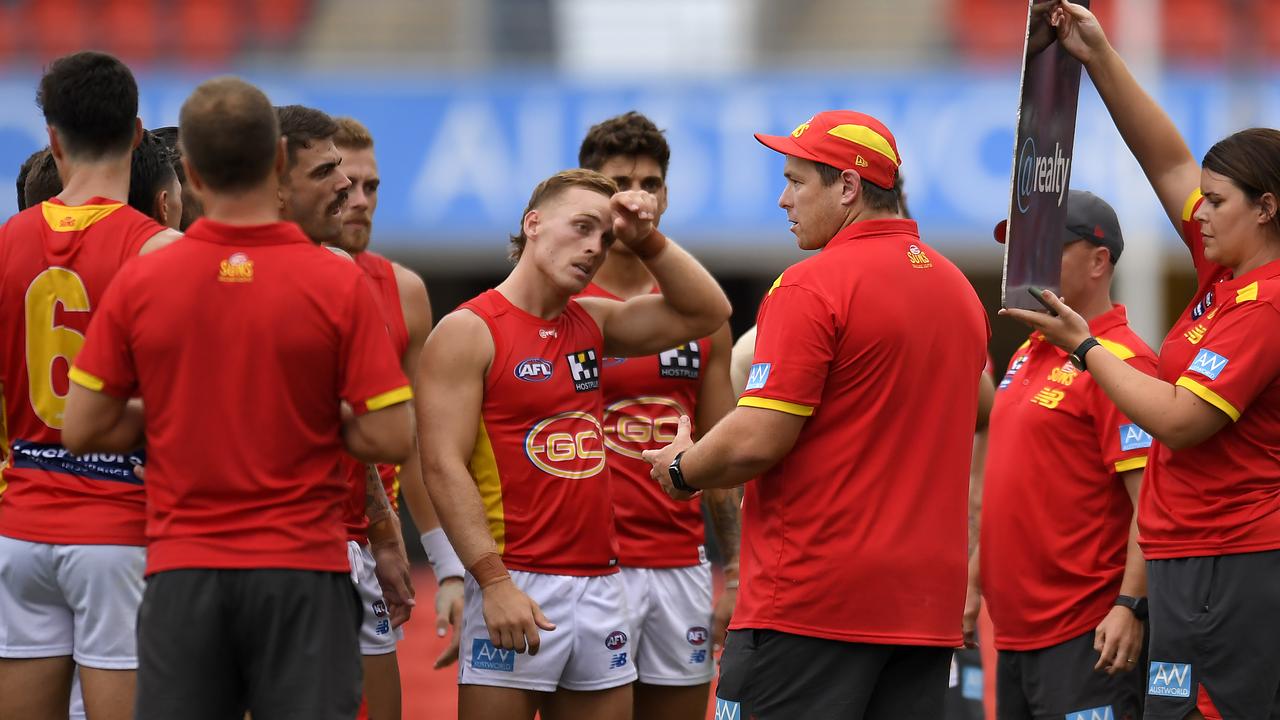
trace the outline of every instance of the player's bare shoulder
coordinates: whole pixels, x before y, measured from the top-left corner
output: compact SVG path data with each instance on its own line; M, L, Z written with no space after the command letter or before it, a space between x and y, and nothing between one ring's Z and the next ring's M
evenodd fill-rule
M444 316L429 335L423 351L431 364L446 363L454 368L479 367L486 372L495 355L495 343L488 325L480 316L466 308L461 308Z

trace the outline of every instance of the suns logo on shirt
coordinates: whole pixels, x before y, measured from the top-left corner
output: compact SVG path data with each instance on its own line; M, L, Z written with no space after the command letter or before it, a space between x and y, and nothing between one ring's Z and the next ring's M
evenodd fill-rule
M932 267L931 259L922 251L918 245L911 244L907 251L908 258L913 267L919 269L924 269Z
M584 392L598 390L600 386L599 375L599 363L594 349L587 349L569 354L565 356L569 366L574 387L577 392Z
M1051 370L1049 377L1049 381L1066 386L1070 386L1079 373L1078 369L1072 364L1068 363L1060 368L1055 368Z
M227 259L220 262L218 278L221 282L243 283L254 281L254 264L245 253L238 252L233 254Z
M658 354L660 377L674 378L695 379L699 378L700 358L700 351L699 344L695 341L685 344Z

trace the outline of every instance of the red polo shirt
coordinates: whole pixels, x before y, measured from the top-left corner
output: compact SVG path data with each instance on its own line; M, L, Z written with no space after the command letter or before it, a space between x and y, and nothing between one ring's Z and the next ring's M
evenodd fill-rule
M1183 216L1183 238L1191 251L1200 283L1196 296L1172 328L1161 349L1158 376L1192 392L1227 415L1232 422L1195 447L1174 451L1155 442L1140 501L1140 540L1147 559L1221 555L1280 549L1280 261L1272 262L1235 278L1230 269L1206 261L1200 226L1192 217L1202 198L1198 190L1188 200Z
M920 240L914 221L893 219L858 222L839 232L822 251L784 271L760 307L754 365L739 405L800 415L808 418L791 452L745 491L741 562L742 584L732 627L761 628L852 642L945 646L959 646L966 581L967 492L979 379L986 361L987 317L972 287L955 266Z
M981 533L981 586L994 624L996 647L1002 650L1031 650L1053 646L1093 629L1113 604L1123 576L1133 508L1120 474L1145 467L1152 437L1123 415L1088 374L1077 371L1065 353L1036 333L1012 356L1008 371L999 384L991 418L984 480ZM1155 374L1156 355L1128 326L1124 307L1119 305L1090 321L1090 331L1109 350L1146 374Z
M348 568L342 513L348 478L339 471L342 458L340 399L359 414L409 400L412 393L395 357L383 318L360 268L309 241L295 225L285 223L237 228L201 219L177 243L128 264L108 289L69 377L80 385L118 397L142 396L146 414L148 574L182 568L265 568L342 571Z

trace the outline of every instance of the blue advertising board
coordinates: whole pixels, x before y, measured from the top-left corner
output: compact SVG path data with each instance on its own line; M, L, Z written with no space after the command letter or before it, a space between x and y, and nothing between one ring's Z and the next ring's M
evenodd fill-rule
M444 75L393 70L357 74L265 71L245 72L279 104L300 103L363 120L374 133L383 182L374 233L384 251L490 255L516 227L534 183L560 169L575 166L578 142L590 124L634 108L649 115L666 131L673 150L669 179L671 202L663 227L693 249L750 251L789 246L793 242L776 201L781 189L781 158L754 141L752 132L786 133L820 109L852 108L879 116L897 136L911 209L931 243L949 248L990 248L992 225L1006 213L1018 91L1017 74L938 68L862 74L799 72L619 83L569 78L534 71ZM1219 75L1166 75L1156 93L1197 154L1236 127L1230 107L1239 90ZM1082 87L1072 184L1107 197L1126 176L1116 168L1132 162L1086 78ZM0 76L0 189L11 188L21 160L45 143L43 121L34 102L35 74ZM182 101L202 76L142 74L142 117L148 127L175 124ZM1280 117L1280 83L1269 79L1246 91L1257 118ZM0 190L0 214L14 210L13 190ZM1143 193L1143 215L1159 218L1155 197Z

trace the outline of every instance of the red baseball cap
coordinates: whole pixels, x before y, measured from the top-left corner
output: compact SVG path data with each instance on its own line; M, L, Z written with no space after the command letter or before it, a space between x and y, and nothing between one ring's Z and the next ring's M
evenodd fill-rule
M854 169L861 177L882 188L889 189L893 187L901 162L894 137L880 121L868 115L852 111L839 110L820 112L797 127L789 136L755 134L755 138L767 147L783 154L829 165L841 170Z

